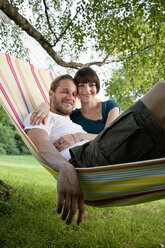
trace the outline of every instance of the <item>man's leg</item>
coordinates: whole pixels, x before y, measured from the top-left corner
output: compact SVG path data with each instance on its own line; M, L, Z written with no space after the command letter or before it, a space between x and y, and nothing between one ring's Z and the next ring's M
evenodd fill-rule
M165 81L163 81L158 83L145 95L145 96L141 98L141 100L144 104L151 112L154 115L158 122L160 126L164 129L165 129Z
M76 167L80 167L101 166L111 164L131 162L139 161L158 158L165 157L165 87L165 82L161 82L156 85L139 101L132 106L126 111L121 115L113 122L92 141L87 143L83 146L72 148L72 158L70 162Z

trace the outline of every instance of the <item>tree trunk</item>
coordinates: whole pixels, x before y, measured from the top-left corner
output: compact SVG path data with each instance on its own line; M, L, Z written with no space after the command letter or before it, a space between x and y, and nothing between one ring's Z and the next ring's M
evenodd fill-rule
M4 201L8 200L9 196L10 190L14 188L13 187L5 183L1 180L0 181L0 201Z

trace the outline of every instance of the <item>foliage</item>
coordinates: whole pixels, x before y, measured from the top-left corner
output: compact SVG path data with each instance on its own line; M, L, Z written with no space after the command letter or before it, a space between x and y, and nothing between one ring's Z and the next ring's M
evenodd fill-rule
M0 141L1 139L0 148L0 154L25 154L29 153L29 152L25 145L20 136L13 125L10 121L4 110L3 110L1 106L0 107Z
M122 68L113 71L112 78L105 82L106 90L106 94L111 96L115 100L119 103L124 111L128 106L132 104L139 98L151 89L151 87L159 81L163 81L165 78L165 62L163 58L164 56L164 48L165 44L161 43L157 45L155 40L155 44L151 45L151 47L137 53L132 56L130 53L130 57L133 57L122 62ZM164 33L163 24L158 31Z
M0 49L1 50L19 58L23 58L29 61L28 50L23 41L23 35L21 30L12 22L8 19L6 19L2 14L2 18L0 18L0 36L4 38L2 40L1 38L0 44L1 48Z
M69 68L74 68L81 67L85 65L89 66L94 65L105 66L105 64L109 64L109 71L112 66L115 68L111 79L108 72L105 78L105 83L108 95L112 96L120 102L123 109L134 101L138 97L142 95L158 81L164 79L165 67L164 57L165 49L165 22L164 18L165 10L165 0L126 0L122 1L118 0L75 0L62 0L64 1L54 0L49 1L44 0L40 1L36 0L9 0L11 5L7 5L6 10L4 6L9 1L5 0L0 0L0 8L25 31L37 40L37 41L59 65ZM19 47L23 47L19 39L16 45L6 46L7 41L13 39L13 44L21 37L22 33L21 29L15 29L13 25L4 26L1 21L0 31L2 47L7 52L17 48L20 56L24 56L23 49L20 51ZM29 24L24 21L18 14L12 15L10 12L10 6L14 6L22 16L28 20ZM82 62L85 57L85 64ZM7 29L9 31L1 31Z

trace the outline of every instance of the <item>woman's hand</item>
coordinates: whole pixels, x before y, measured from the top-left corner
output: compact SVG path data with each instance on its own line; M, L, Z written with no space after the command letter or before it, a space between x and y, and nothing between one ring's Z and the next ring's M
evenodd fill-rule
M43 124L45 124L48 117L49 111L50 111L50 107L48 103L41 103L33 112L30 119L30 124L32 125L36 125L36 124L38 125L42 123Z
M65 149L69 147L78 142L75 137L75 134L67 134L69 135L65 135L61 137L54 142L54 145L59 152L60 152Z

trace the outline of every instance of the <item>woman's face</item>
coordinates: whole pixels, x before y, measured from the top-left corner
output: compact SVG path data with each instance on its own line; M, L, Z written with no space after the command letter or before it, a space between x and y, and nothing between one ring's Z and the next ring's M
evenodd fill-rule
M97 92L96 83L92 83L88 82L89 83L82 83L78 84L78 95L82 103L83 102L90 102L95 96Z

